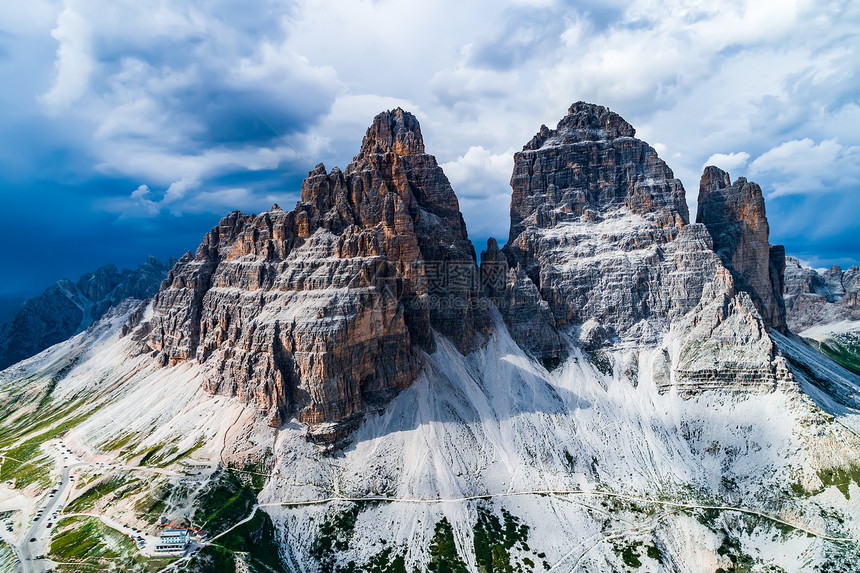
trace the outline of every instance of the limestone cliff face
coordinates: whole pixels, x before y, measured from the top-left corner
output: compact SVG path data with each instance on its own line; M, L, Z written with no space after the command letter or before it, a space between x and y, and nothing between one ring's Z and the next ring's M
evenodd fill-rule
M558 332L554 316L549 305L542 297L537 287L520 266L512 269L495 239L489 238L487 250L481 253L481 273L487 296L491 298L503 316L513 338L525 350L537 358L545 361L563 358L567 353L566 344Z
M635 130L616 114L603 107L580 102L573 105L554 131L545 127L515 156L510 237L503 251L511 270L507 288L521 299L529 292L538 293L550 310L549 315L502 311L513 331L534 332L540 328L561 329L580 327L592 319L600 324L604 343L619 338L650 339L654 334L640 328L643 320L653 319L667 326L671 319L685 314L699 303L707 277L719 274L722 268L711 252L709 236L703 226L690 225L682 184L648 144L634 137ZM554 343L542 348L531 348L536 354L552 356L558 351ZM523 345L534 346L527 335L517 338ZM522 327L525 318L545 324ZM599 344L590 328L588 345Z
M636 130L618 115L604 107L577 101L553 131L542 125L538 134L514 156L515 166L511 181L513 191L511 207L510 252L516 256L527 251L518 240L526 229L553 227L561 223L577 221L584 217L598 217L601 212L622 209L650 220L658 227L680 227L688 223L689 217L682 185L652 147L634 137Z
M275 206L268 212L253 216L233 211L207 234L195 255L185 255L171 272L154 301L152 318L139 327L137 336L169 366L192 358L205 365L207 391L236 395L268 412L271 425L280 425L292 415L312 427L312 434L323 441L339 437L371 406L382 404L416 378L419 349L434 351L433 329L452 340L464 354L480 346L490 328L489 316L480 294L474 248L468 239L456 196L435 158L426 154L417 118L399 109L378 115L366 133L360 152L343 172L318 165L302 184L302 201L289 213Z
M769 246L760 189L744 182L731 186L727 174L709 169L703 181L701 223L690 224L682 185L649 144L635 138L634 128L606 107L575 103L553 131L545 127L515 156L510 237L503 250L490 239L479 272L455 194L435 159L426 153L416 117L399 109L377 115L366 134L359 153L344 171L317 166L302 183L302 200L289 213L277 207L256 216L232 212L174 267L154 300L152 314L134 331L143 351L155 354L167 366L191 359L203 364L207 391L232 395L259 406L277 427L293 416L310 427L311 437L328 442L345 434L367 409L383 405L416 378L422 353L435 351L434 332L450 339L463 354L482 346L491 327L489 305L495 303L516 342L549 367L578 347L622 373L644 372L659 389L693 393L712 388L771 388L788 374L767 330L782 325L779 305L785 254ZM649 364L638 365L637 349L660 350Z
M554 131L545 127L515 156L510 237L501 252L492 240L482 258L482 266L507 272L504 283L488 289L518 344L538 358L560 357L571 340L586 352L613 356L628 353L614 368L627 373L648 369L648 377L661 389L693 393L716 387L741 388L769 388L788 374L767 332L778 311L764 318L755 305L756 291L738 289L738 279L716 253L721 247L704 223L690 224L683 187L652 147L634 137L635 131L623 118L603 107L580 102L573 105ZM751 205L749 218L764 228L763 254L765 279L770 279L773 266L775 282L766 282L768 295L779 282L778 249L772 266L762 205ZM634 348L659 348L671 339L677 340L648 364L639 366ZM729 227L749 216L744 209L723 212L723 222Z
M771 247L769 243L769 228L765 213L765 207L761 187L741 177L732 184L727 173L714 166L707 166L702 176L699 189L697 222L705 225L713 237L715 249L725 264L733 273L737 287L748 292L769 326L782 331L786 330L785 307L782 294L785 265L785 249L780 246Z

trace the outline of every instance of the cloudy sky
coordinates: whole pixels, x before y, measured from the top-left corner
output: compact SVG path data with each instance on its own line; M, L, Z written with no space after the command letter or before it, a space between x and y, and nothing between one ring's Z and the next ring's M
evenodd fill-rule
M443 166L460 199L471 237L479 248L489 235L507 237L512 156L544 124L554 126L572 102L583 100L607 105L625 117L671 166L694 202L702 167L710 162L760 183L766 193L772 243L785 243L788 252L818 265L860 263L860 3L853 0L656 0L510 1L264 0L251 3L220 0L0 0L0 131L0 199L3 213L0 294L37 291L61 276L73 277L107 262L134 267L149 253L164 259L195 248L203 234L231 209L259 212L275 202L289 209L298 198L301 179L317 162L344 167L357 152L364 130L377 112L400 105L419 116L427 148Z

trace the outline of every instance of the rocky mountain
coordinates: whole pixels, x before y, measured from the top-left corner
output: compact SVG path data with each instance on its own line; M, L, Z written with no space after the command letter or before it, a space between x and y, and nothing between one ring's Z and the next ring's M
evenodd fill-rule
M8 367L80 332L104 315L108 309L126 298L144 299L154 295L167 274L167 268L155 258L150 256L138 268L118 270L115 265L109 264L83 275L75 282L68 279L61 279L38 296L25 301L3 326L0 332L0 369Z
M289 213L276 206L259 216L233 212L208 234L194 256L187 253L172 270L154 301L153 316L137 335L143 337L141 351L152 352L167 367L192 359L206 366L205 388L210 392L239 397L265 410L275 428L295 414L321 440L335 439L354 426L367 409L385 402L416 379L420 351L434 352L432 329L453 341L461 352L469 353L485 342L490 325L489 313L480 303L475 251L468 237L456 196L434 157L425 153L421 131L415 116L398 109L377 115L365 136L359 153L344 171L317 166L302 184L302 201Z
M803 266L796 258L788 257L785 275L785 296L788 326L817 349L851 371L860 374L860 268L853 266L844 271L838 266L834 265L822 272Z
M717 237L733 236L741 245L758 244L769 250L760 188L757 197L740 184L722 189L709 195L701 224L690 225L683 187L650 146L634 137L634 128L608 109L579 102L553 131L544 127L515 157L510 236L502 257L495 241L489 243L480 275L453 190L433 157L426 154L417 119L400 109L378 115L369 128L357 156L344 172L317 166L303 183L301 202L289 213L277 207L259 215L229 214L206 238L196 254L183 256L154 300L153 317L136 334L142 349L167 367L192 359L206 366L206 390L242 398L266 411L274 428L295 414L317 440L331 442L355 427L365 411L383 405L417 378L419 351L434 352L432 330L453 341L463 355L482 346L490 329L489 298L500 309L520 346L549 365L568 356L564 337L575 331L581 346L596 353L617 343L655 345L696 310L714 324L695 335L696 353L682 352L684 367L674 385L689 392L704 384L775 384L784 368L765 333L768 326L783 327L782 314L765 318L754 333L736 333L730 317L742 315L760 323L747 300L782 304L779 288L758 296L762 284L731 273L714 251L730 247L711 241L719 225L732 228ZM720 354L724 345L747 345L752 337L768 352L726 364ZM663 364L653 366L661 389L672 387L668 353ZM757 208L760 219L751 228L743 217ZM738 259L737 268L755 267L757 259ZM699 345L700 337L720 346Z
M769 326L782 327L780 292L767 283L745 281L742 273L758 264L762 247L769 272L768 232L760 189L757 196L741 183L732 186L711 184L717 169L708 166L701 181L699 222L691 225L682 185L650 145L635 138L635 129L609 109L580 102L573 105L554 131L545 126L514 158L510 235L501 258L494 240L481 259L488 261L487 275L507 271L507 283L491 293L515 340L538 359L563 355L567 336L602 362L602 348L659 346L671 332L685 339L676 357L667 352L651 367L653 379L660 388L696 392L717 384L731 388L758 384L773 385L783 376L784 366L766 332ZM776 307L776 314L763 316L752 304L764 298ZM623 370L634 374L640 367L633 351L623 358ZM755 243L761 247L747 261L744 247ZM743 352L753 340L759 352ZM738 272L732 264L736 250Z
M860 267L852 266L844 271L838 266L834 265L821 274L816 270L802 266L796 258L787 257L785 275L785 300L788 326L795 332L799 333L814 326L842 321L860 321Z
M699 189L697 223L704 223L714 240L714 249L720 256L725 266L731 270L737 287L749 293L768 326L786 332L785 306L783 298L784 278L786 263L784 246L770 246L768 240L769 230L761 187L741 177L732 184L728 173L709 165L702 176Z
M0 373L0 504L27 523L14 545L21 555L49 535L28 514L67 470L79 472L76 487L59 492L73 516L61 517L51 533L64 539L87 526L87 547L123 547L110 529L126 523L153 537L167 524L186 524L208 531L200 552L173 563L188 571L473 571L810 571L855 570L860 518L860 379L785 329L781 249L770 246L761 189L709 166L701 179L698 222L690 222L681 181L624 119L604 107L578 102L553 130L545 127L514 156L510 237L503 248L490 239L479 269L453 190L424 143L416 117L400 109L379 114L368 129L358 154L344 171L319 166L308 174L296 209L229 215L175 265L151 302L123 302L82 334ZM148 564L135 549L85 556L106 568L143 571ZM50 560L83 559L50 545Z

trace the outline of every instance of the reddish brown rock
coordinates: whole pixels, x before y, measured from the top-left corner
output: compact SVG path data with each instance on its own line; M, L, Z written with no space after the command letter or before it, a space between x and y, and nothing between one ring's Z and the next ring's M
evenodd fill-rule
M785 251L781 246L771 247L769 243L769 230L761 187L741 177L732 184L727 173L714 166L707 166L702 176L699 188L697 222L705 224L714 240L714 249L734 275L737 288L749 293L754 303L761 313L767 325L782 331L786 331L785 306L782 295L785 266Z
M399 109L378 115L367 132L359 154L344 172L318 165L302 183L302 201L289 213L278 207L256 216L233 212L205 237L194 256L186 255L173 270L155 299L153 318L139 330L149 348L157 352L168 366L193 358L205 366L207 391L239 396L269 412L272 425L279 425L294 414L324 441L338 437L368 408L383 404L416 378L420 349L434 352L433 330L451 339L462 352L469 353L485 341L491 322L480 295L474 249L469 241L456 196L435 158L426 154L418 122L413 115Z

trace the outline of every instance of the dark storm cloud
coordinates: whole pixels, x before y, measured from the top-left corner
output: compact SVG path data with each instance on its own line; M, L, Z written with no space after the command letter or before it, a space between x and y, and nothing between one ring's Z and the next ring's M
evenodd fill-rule
M223 214L235 208L261 211L274 201L293 201L307 168L298 156L308 129L328 111L340 86L333 69L311 65L304 57L284 48L284 20L294 16L291 2L258 2L251 8L227 2L185 3L67 1L60 5L35 0L29 9L10 10L0 32L0 70L6 78L14 78L14 88L0 91L4 111L0 115L0 207L17 216L3 227L4 239L19 238L18 248L4 252L2 264L17 271L2 286L2 292L33 291L62 276L74 277L107 261L135 266L146 253L164 258L195 248L201 237ZM142 187L150 190L145 197L135 192Z
M0 94L0 207L16 219L4 228L3 268L16 269L0 294L64 275L73 277L107 262L134 265L148 252L162 257L194 248L204 232L232 208L258 212L276 202L289 208L298 197L301 179L316 162L345 167L357 150L366 127L377 112L401 105L419 115L428 151L436 155L451 180L473 238L507 237L511 157L543 124L554 125L573 101L584 100L609 106L630 121L682 179L693 201L702 165L709 160L760 183L765 190L774 241L823 262L857 258L858 227L856 222L860 111L860 4L846 0L815 3L810 0L686 0L659 4L644 0L542 0L413 2L345 0L334 5L321 0L237 2L210 0L163 2L154 0L31 0L6 6L0 28L0 73L8 82Z
M282 137L305 131L327 112L332 102L331 89L308 82L285 82L285 87L294 94L302 94L301 98L291 97L290 93L272 90L268 85L232 85L222 83L220 70L210 70L204 73L198 73L193 83L159 98L156 104L190 128L189 138L181 142L186 152L198 151L219 145L232 146L248 144L257 145L268 145Z

